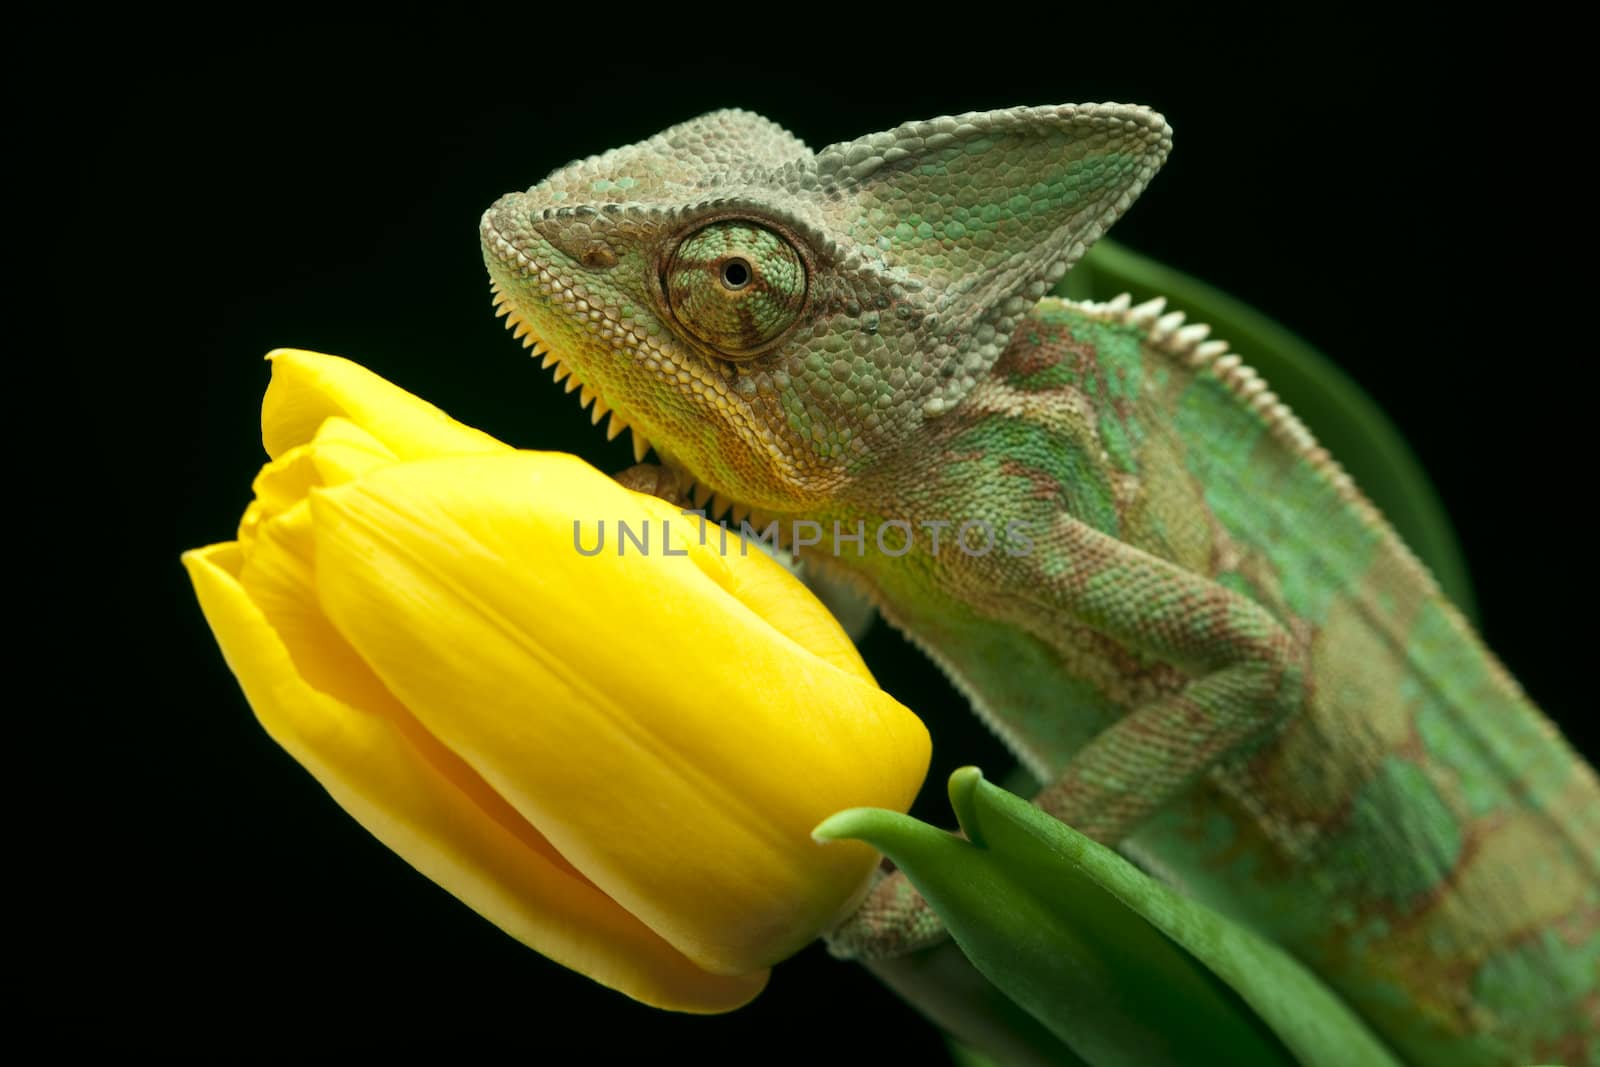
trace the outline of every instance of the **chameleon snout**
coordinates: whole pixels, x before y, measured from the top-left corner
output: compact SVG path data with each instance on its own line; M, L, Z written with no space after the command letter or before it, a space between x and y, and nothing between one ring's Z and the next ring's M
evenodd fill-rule
M610 223L599 209L587 206L538 208L527 193L510 193L500 198L483 215L480 230L485 251L512 268L553 269L574 266L590 271L605 271L617 264L617 251L605 235Z

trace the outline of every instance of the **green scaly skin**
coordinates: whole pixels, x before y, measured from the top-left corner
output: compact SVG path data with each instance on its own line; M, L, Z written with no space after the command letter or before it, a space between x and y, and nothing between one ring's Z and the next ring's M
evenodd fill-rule
M818 521L822 542L801 552L808 564L848 577L939 663L1045 787L1037 804L1297 952L1415 1064L1593 1063L1600 1041L1600 784L1520 691L1397 537L1302 426L1221 343L1153 306L1071 304L1044 294L1141 191L1171 147L1165 122L1138 106L1023 108L916 123L817 152L751 113L721 111L559 171L527 192L506 195L483 216L482 243L502 314L616 433L631 427L638 459L653 445L665 469L635 468L628 478L745 518ZM900 876L889 876L829 941L837 954L882 958L941 937L936 919Z

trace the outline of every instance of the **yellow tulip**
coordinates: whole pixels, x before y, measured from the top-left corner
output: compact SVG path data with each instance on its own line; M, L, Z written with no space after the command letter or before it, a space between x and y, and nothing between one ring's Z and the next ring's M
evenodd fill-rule
M770 965L795 952L855 906L877 857L863 845L813 843L811 827L844 807L908 807L928 767L929 739L920 721L877 687L850 642L823 607L780 566L759 552L727 551L669 504L626 490L571 455L516 451L345 360L303 352L277 351L262 417L269 456L235 540L184 554L204 614L260 722L366 828L433 880L530 948L635 998L665 1008L709 1013L738 1007L761 991ZM591 550L598 520L651 529L654 553L578 552L574 518Z

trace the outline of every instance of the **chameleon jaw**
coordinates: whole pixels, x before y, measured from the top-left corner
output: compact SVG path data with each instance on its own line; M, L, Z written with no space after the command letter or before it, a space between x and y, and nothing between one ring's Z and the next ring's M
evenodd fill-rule
M541 367L553 369L554 381L565 382L565 392L579 392L580 407L588 408L593 404L591 420L597 426L602 417L609 416L606 433L608 440L614 440L625 429L629 431L635 463L643 463L652 446L640 430L630 425L619 412L609 406L594 387L582 382L547 341L539 337L530 325L518 315L497 283L491 282L496 317L505 318L505 324L532 354L541 358ZM658 457L678 473L683 497L692 501L695 508L705 509L713 521L729 513L736 523L758 515L753 509L733 502L698 481L663 457Z
M638 429L629 425L625 419L609 406L594 387L581 381L548 342L538 336L530 325L517 314L497 283L491 283L496 316L505 318L505 325L533 356L541 357L541 368L554 368L554 380L559 383L565 380L565 392L579 391L580 408L589 408L592 402L592 424L598 425L603 417L609 416L606 431L607 441L614 440L624 429L629 430L635 462L643 462L651 447L650 443Z

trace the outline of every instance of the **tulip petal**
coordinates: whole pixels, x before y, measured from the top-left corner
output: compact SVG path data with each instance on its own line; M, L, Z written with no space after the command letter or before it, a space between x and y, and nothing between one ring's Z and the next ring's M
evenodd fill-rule
M232 542L196 550L183 555L206 618L259 719L270 735L323 784L342 807L415 868L539 953L647 1003L682 1011L721 1012L747 1003L765 985L765 971L727 978L703 972L592 885L469 768L416 721L317 613L309 584L307 509L302 503L266 525L248 565Z
M441 410L347 359L300 350L278 349L267 355L274 368L262 409L263 442L269 455L276 459L291 448L310 442L325 419L342 415L371 434L399 459L501 451L509 447L491 436L452 419Z
M735 567L698 541L694 524L663 503L628 492L573 456L508 452L398 464L311 496L321 603L331 622L407 708L547 837L584 875L706 970L732 975L765 966L795 951L852 906L876 860L868 847L815 846L809 831L824 815L854 805L908 808L926 771L930 742L921 721L871 683L863 668L846 669L838 640L816 638L814 599L795 581L797 633L772 625L787 613L762 567L782 568L751 553ZM654 552L584 556L575 545L574 516L593 532L599 520L648 529Z
M797 578L758 547L743 545L731 538L728 552L700 553L694 557L704 571L744 605L815 656L870 683L873 679L857 648L828 608L812 595L796 595ZM708 525L707 539L718 537L717 533Z
M341 483L377 467L394 462L396 457L375 438L348 420L335 416L325 420L317 430L312 442L291 448L264 466L252 483L254 497L241 520L237 536L246 553L250 552L259 526L304 500L311 488Z

